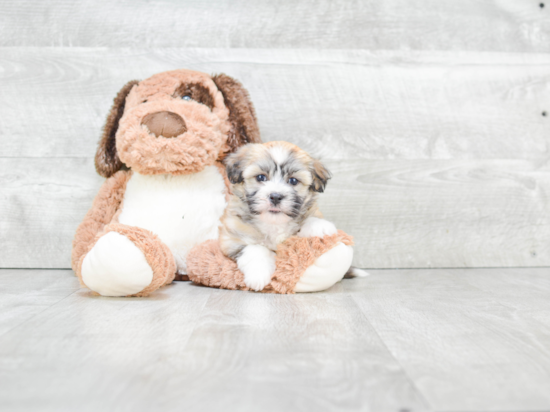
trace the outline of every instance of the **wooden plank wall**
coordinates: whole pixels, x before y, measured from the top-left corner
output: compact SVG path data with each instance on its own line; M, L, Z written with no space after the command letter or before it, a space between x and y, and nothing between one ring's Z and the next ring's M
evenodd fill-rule
M0 268L69 268L71 244L74 230L88 209L102 179L95 174L92 161L99 132L114 95L127 80L147 77L157 72L184 67L209 72L224 72L241 80L249 90L256 107L264 140L289 140L327 161L335 176L321 200L326 215L356 238L355 265L371 268L550 266L550 3L541 8L541 1L491 0L280 1L271 0L213 1L124 1L16 0L0 2Z

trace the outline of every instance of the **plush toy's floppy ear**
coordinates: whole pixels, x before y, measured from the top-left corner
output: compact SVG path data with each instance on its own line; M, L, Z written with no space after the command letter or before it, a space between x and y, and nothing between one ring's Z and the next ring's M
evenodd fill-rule
M311 190L322 193L324 190L328 181L332 176L330 171L318 160L314 160L312 166L311 171L313 179L311 186L310 185Z
M227 143L231 153L235 151L241 146L248 143L261 143L260 135L255 112L248 93L241 83L234 79L224 74L219 74L212 76L214 82L223 95L225 104L229 111L229 119L231 123L231 129L229 132Z
M113 105L108 115L98 147L95 160L96 171L102 176L108 178L116 172L123 166L117 154L115 137L118 129L120 119L123 115L127 96L131 90L140 81L134 80L124 85L115 98Z

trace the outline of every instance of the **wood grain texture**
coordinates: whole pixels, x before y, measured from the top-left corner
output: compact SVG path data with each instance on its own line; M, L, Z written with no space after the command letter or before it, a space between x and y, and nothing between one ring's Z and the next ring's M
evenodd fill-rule
M337 285L327 292L318 294L276 295L265 295L235 291L219 291L211 296L186 346L182 357L169 360L172 372L163 406L168 407L182 401L178 388L186 387L186 402L191 409L208 411L223 410L227 406L237 411L281 411L285 410L310 411L372 411L427 410L427 406L398 364L394 362L374 330L350 298L342 292L342 285ZM215 388L216 396L210 396ZM159 373L158 382L163 382Z
M321 208L328 219L336 222L337 226L355 237L355 265L368 268L445 267L473 267L550 266L550 163L546 161L506 160L371 160L326 161L334 175L320 201Z
M99 298L82 289L0 337L0 408L12 411L91 411L106 410L129 411L214 411L218 410L237 411L396 411L405 409L416 412L427 410L427 406L356 305L342 290L340 285L323 294L280 296L219 290L178 283L162 289L146 299ZM68 270L63 276L73 276Z
M406 161L401 160L369 161L359 160L337 161L326 161L334 176L320 200L320 205L326 217L355 238L355 265L366 268L427 267L550 266L550 163L541 161L513 160L428 160ZM92 159L52 158L0 159L0 185L2 189L0 200L0 249L0 267L69 268L71 244L76 228L91 205L102 180L95 172Z
M113 2L102 0L74 2L70 0L19 0L2 2L0 9L0 45L9 46L162 47L281 48L310 48L426 50L546 52L550 41L550 20L547 8L539 8L539 1L496 0L463 0L458 3L451 0L424 0L348 1L310 0L295 2L285 2L265 0L216 1L130 0Z
M89 291L81 289L0 337L0 409L8 411L96 411L100 410L141 411L162 410L157 408L167 381L172 378L169 360L181 357L187 342L213 289L184 287L180 284L163 288L147 299L93 297ZM159 370L164 370L164 385L158 385L152 379ZM75 279L71 271L65 271L64 277Z
M550 409L550 351L550 310L548 268L542 269L441 270L372 271L372 276L364 281L354 280L344 283L344 288L359 305L384 342L434 409L440 411L538 411Z
M51 307L75 292L80 286L76 277L67 276L67 270L34 270L2 269L0 273L0 337L14 328Z
M23 267L46 268L70 268L70 254L72 241L77 227L90 207L103 179L95 173L92 159L69 158L55 159L33 158L0 158L0 185L2 189L0 199L0 267L14 268Z
M177 68L190 68L211 73L224 72L241 80L249 90L257 109L263 140L289 140L320 157L336 159L544 159L550 150L550 116L542 116L543 111L550 113L548 94L550 87L550 55L530 54L422 52L385 52L326 50L231 50L209 49L162 49L153 51L116 49L94 49L8 48L2 50L0 61L0 134L3 157L89 157L93 155L103 122L117 92L130 79L143 79L155 73Z
M281 411L426 411L542 411L550 409L550 282L547 269L525 269L393 270L374 270L368 278L343 281L324 293L279 296L211 289L180 282L161 289L148 298L100 298L79 287L72 271L0 270L0 326L9 318L12 327L0 334L0 409L14 412L33 411L137 411Z
M550 150L549 55L546 48L550 31L548 10L533 2L467 0L459 4L433 0L370 2L297 2L285 4L264 1L231 3L148 1L106 3L101 0L78 2L59 1L35 2L25 1L0 3L0 46L0 77L0 248L0 267L68 268L73 232L89 207L101 181L94 173L91 161L105 116L118 89L130 79L143 79L157 72L184 67L212 73L224 72L243 81L256 107L264 140L287 140L328 161L336 175L321 203L328 217L357 238L355 265L372 268L409 267L530 266L550 265L548 154Z

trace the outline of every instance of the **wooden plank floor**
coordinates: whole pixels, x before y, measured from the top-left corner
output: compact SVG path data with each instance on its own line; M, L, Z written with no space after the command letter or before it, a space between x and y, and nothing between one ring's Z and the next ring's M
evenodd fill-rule
M211 289L180 282L169 286L148 298L97 298L81 287L69 270L0 270L0 411L172 411L277 411L282 410L303 411L542 411L550 408L550 268L530 269L453 269L377 270L366 279L346 280L324 293L281 296Z

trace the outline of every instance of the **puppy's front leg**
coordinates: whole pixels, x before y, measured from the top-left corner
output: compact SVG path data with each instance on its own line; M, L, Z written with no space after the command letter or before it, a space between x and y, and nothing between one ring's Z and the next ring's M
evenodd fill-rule
M262 290L266 285L270 283L272 275L275 271L275 253L264 246L258 245L249 245L244 248L241 254L236 260L239 269L244 275L244 281L246 286L256 291Z
M322 237L326 235L332 235L337 233L337 229L333 223L327 220L321 218L313 217L308 217L305 221L301 229L296 236L303 237Z

